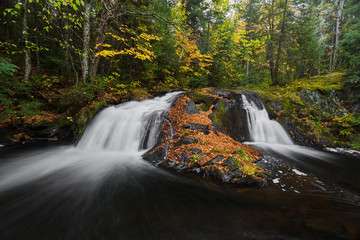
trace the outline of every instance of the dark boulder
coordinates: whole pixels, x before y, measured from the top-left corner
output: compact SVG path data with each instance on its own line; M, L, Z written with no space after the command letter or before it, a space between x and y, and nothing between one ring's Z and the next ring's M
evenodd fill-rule
M196 106L194 102L192 101L190 101L185 107L185 109L186 113L191 115L194 114L198 114L200 111L196 109Z

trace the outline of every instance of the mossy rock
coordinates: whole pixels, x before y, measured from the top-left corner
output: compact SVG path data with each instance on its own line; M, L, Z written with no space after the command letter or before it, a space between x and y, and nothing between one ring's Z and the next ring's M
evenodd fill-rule
M210 109L211 105L216 104L216 103L218 99L212 96L208 95L205 94L198 91L192 91L188 93L188 97L196 104L200 104L201 105L200 109L196 109L196 110L201 111L207 111Z

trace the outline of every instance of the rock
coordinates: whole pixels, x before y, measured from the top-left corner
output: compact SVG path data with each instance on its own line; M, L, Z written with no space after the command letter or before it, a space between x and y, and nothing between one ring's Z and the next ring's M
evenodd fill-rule
M186 113L191 115L194 114L198 114L200 111L196 109L196 106L194 102L192 101L190 101L185 107L185 109Z
M183 125L183 128L187 128L193 130L202 132L207 135L207 133L208 135L210 130L209 126L205 125L192 123L188 123L187 125Z
M329 143L328 142L328 141L324 139L321 139L319 142L314 135L306 135L297 129L295 124L290 121L286 118L284 118L283 122L285 127L289 133L295 144L303 146L318 148L322 148Z
M215 157L211 160L205 163L203 166L208 166L215 163L222 161L225 157L221 155L219 155Z
M297 93L297 94L304 102L308 103L313 107L320 107L324 113L325 112L326 112L330 114L334 114L335 113L341 116L345 113L346 113L346 108L342 107L341 94L337 91L333 90L329 90L326 95L321 93L317 91L312 91L305 89L304 89Z
M353 104L351 108L351 112L354 113L360 113L360 102Z
M258 94L258 93L251 91L245 91L240 93L244 94L250 103L251 101L255 103L257 107L261 110L265 107L262 101L262 100Z
M163 121L164 123L160 132L157 140L155 145L149 150L142 155L143 159L154 163L159 163L165 160L167 156L168 152L169 145L168 141L172 139L173 137L171 126L169 122L167 121Z
M241 92L220 90L208 91L207 89L188 92L179 97L177 101L168 112L168 120L174 131L172 136L169 129L164 126L154 148L143 155L144 159L157 163L162 163L157 166L174 169L181 172L185 171L212 177L226 183L247 184L262 186L267 182L267 178L259 175L259 169L254 167L254 173L246 173L242 172L242 165L237 165L234 161L228 160L237 154L238 149L247 154L247 156L255 161L260 158L261 153L249 146L243 145L238 141L246 139L247 130L246 117L246 111L242 109L242 97ZM237 160L241 162L246 160L244 156L238 155ZM248 95L256 97L255 93L252 92ZM211 106L212 114L207 113Z
M201 150L192 148L188 150L192 152L192 154L200 155L198 156L203 156L204 155Z
M204 111L208 111L211 105L216 104L216 102L218 99L212 96L211 96L201 93L197 91L191 91L187 93L188 97L196 104L200 104L201 105L201 109L198 110Z
M217 131L225 133L230 136L236 140L241 142L249 140L249 134L247 124L247 115L246 111L242 107L242 100L241 93L235 92L223 92L222 94L227 96L228 98L232 97L230 102L223 99L219 100L214 106L213 113L209 116L212 121L213 119L213 125L217 130Z
M357 75L355 74L349 77L345 84L345 88L344 95L347 102L350 106L351 112L354 113L359 113L360 111L360 86L359 81L360 83L360 79L359 72Z
M174 145L176 146L180 146L186 144L191 144L196 143L199 141L196 139L190 138L186 136L181 136L179 141Z

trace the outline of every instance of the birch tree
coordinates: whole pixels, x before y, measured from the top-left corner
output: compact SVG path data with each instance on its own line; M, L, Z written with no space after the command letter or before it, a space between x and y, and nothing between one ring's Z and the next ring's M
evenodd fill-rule
M24 49L25 70L24 78L26 82L27 81L28 81L31 71L31 56L30 49L28 45L28 24L27 20L28 8L28 0L22 0L21 4L22 20L22 37Z

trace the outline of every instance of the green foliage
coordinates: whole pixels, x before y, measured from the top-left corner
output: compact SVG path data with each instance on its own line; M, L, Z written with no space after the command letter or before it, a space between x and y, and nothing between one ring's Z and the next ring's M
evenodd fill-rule
M194 164L198 164L199 160L199 157L201 157L197 154L195 154L191 156L191 163Z
M201 104L201 110L204 111L208 111L210 108L213 102L213 97L210 96L202 93L198 91L194 91L190 93L189 98L196 104Z
M38 74L36 75L31 76L30 81L30 85L32 88L33 89L39 91L54 88L63 86L62 85L62 80L57 76L55 75L51 76Z
M235 152L242 157L248 156L247 155L248 153L243 149L239 149Z
M360 9L360 5L359 1L354 0L346 1L347 9L345 12L345 16L347 15L346 23L343 37L341 41L341 55L349 65L352 70L358 71L360 64L360 19L359 15Z
M358 149L358 140L360 121L358 113L351 113L340 103L331 102L333 97L329 94L331 90L335 90L340 91L344 89L345 81L345 77L343 73L333 73L319 77L306 78L293 81L284 87L275 87L271 86L263 88L256 87L252 89L262 93L264 98L268 98L272 101L280 103L280 112L275 111L272 107L268 105L273 118L287 119L292 121L297 126L299 131L309 136L313 137L318 141L325 138L328 146L338 146ZM314 102L303 100L304 95L299 93L305 89L317 93L320 98ZM327 101L330 101L330 107L327 102L324 106L320 105ZM306 97L309 97L311 93L306 92Z
M11 59L7 58L0 58L0 75L4 76L13 76L18 69L19 71L19 67L11 63Z
M243 156L239 155L235 155L235 156L231 158L231 160L239 169L239 170L243 172L245 176L250 176L257 175L258 172L262 169L254 164L253 165L253 160L246 155Z
M221 154L225 154L229 152L225 149L221 149L213 148L213 150L212 148L210 152L215 153Z
M18 117L32 116L36 115L40 115L43 114L39 111L44 107L44 103L43 102L35 101L24 101L19 104L20 108L18 108L16 112L15 112Z
M224 102L220 101L219 102L219 108L217 108L211 116L214 122L226 129L229 128L231 128L232 124L232 123L228 121L226 122L225 123L227 114L228 116L228 112L229 111L225 110Z

